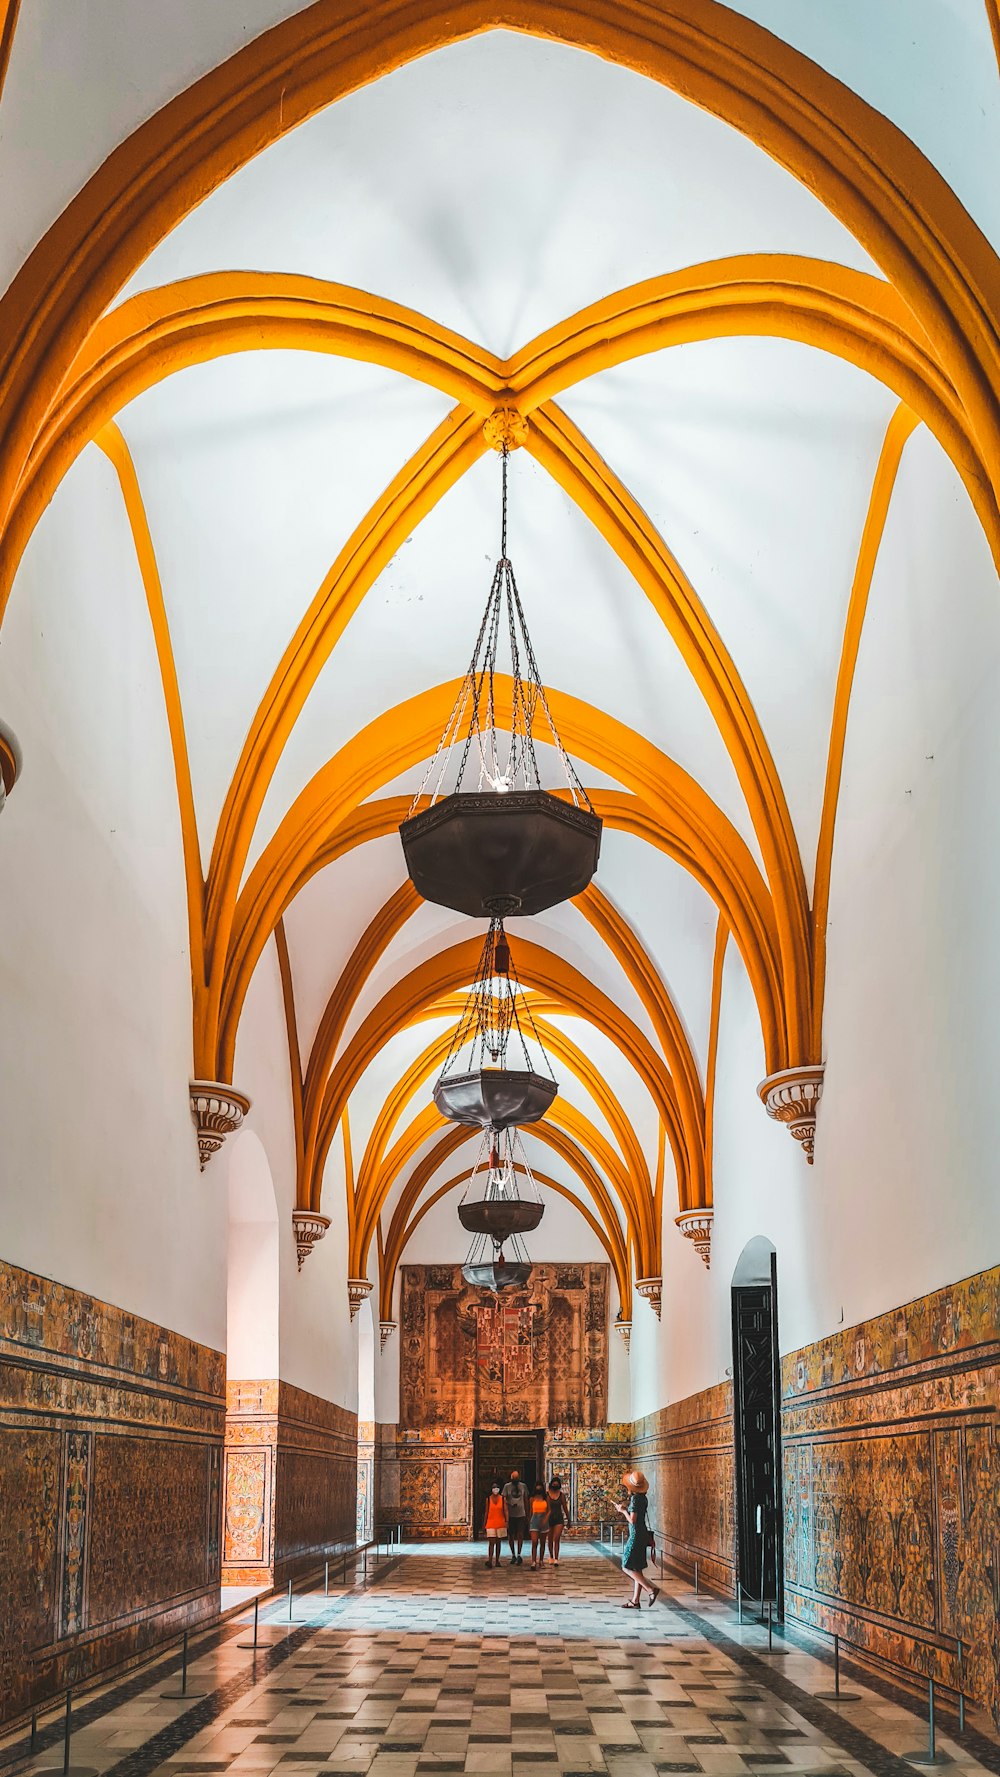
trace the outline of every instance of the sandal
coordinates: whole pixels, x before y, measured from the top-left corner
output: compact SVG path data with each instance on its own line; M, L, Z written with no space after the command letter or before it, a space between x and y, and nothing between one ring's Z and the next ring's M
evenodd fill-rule
M660 1594L661 1588L653 1586L650 1601L650 1608L652 1608Z
M621 1608L626 1609L640 1608L640 1603L637 1599L636 1601L630 1601L621 1606Z

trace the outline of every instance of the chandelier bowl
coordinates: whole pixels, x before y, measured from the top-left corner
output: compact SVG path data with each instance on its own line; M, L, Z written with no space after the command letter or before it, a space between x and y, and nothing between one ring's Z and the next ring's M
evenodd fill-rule
M501 1243L516 1234L520 1235L533 1230L540 1224L544 1211L543 1202L526 1199L507 1200L495 1198L461 1203L457 1209L461 1224L468 1231L489 1236L496 1243Z
M481 1068L471 1072L440 1075L433 1091L434 1102L443 1116L453 1122L492 1128L498 1130L539 1121L553 1102L558 1090L556 1081L531 1071L518 1071L501 1068Z
M582 893L595 873L599 860L602 820L589 809L566 801L548 791L534 789L522 791L455 792L406 820L399 829L410 879L423 899L472 917L485 917L497 910L529 917Z
M518 1261L512 1263L502 1259L484 1263L470 1263L462 1266L463 1279L472 1286L486 1289L496 1294L505 1290L521 1288L527 1284L532 1270L531 1264Z

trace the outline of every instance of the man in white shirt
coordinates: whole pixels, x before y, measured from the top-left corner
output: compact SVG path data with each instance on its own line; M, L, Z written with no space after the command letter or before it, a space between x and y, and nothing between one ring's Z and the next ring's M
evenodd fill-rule
M510 1565L522 1565L522 1549L526 1534L529 1492L521 1478L519 1470L514 1469L508 1482L503 1489L503 1497L507 1507L508 1519L508 1536L511 1553Z

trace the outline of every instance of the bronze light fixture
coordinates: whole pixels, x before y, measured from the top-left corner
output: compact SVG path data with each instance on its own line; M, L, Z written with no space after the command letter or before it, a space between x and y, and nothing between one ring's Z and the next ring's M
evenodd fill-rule
M444 1117L455 1123L477 1125L497 1131L539 1121L554 1100L558 1087L534 1023L530 1005L518 978L501 917L491 919L467 1002L455 1032L447 1058L433 1089L433 1100ZM529 1036L538 1050L547 1073L542 1074L533 1067L527 1040ZM467 1050L469 1066L460 1065ZM509 1065L522 1060L523 1066Z
M491 1130L485 1134L480 1155L458 1209L460 1223L475 1236L463 1267L463 1277L467 1283L494 1293L525 1287L531 1274L531 1263L521 1235L538 1227L545 1210L515 1129L499 1134Z
M507 548L507 488L508 448L502 450L502 507L500 552L473 655L444 734L400 832L408 873L419 894L426 900L474 917L539 913L582 892L594 875L599 857L602 822L595 813L557 731L541 679ZM509 645L513 698L510 732L499 729L494 691L501 632ZM558 754L566 781L563 797L542 788L535 739L552 743ZM451 793L443 793L456 752L457 772ZM429 793L429 806L419 809L420 801Z

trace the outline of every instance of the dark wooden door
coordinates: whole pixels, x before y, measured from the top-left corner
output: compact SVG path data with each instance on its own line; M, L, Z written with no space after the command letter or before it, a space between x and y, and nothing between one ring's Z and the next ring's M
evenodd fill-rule
M737 1571L743 1590L754 1598L775 1600L782 1615L780 1404L777 1387L776 1287L773 1283L733 1288L734 1405L737 1507Z
M482 1539L486 1500L494 1476L503 1484L509 1480L512 1469L517 1468L529 1489L544 1475L544 1431L506 1432L496 1433L478 1430L474 1433L473 1518L472 1535L474 1539Z

